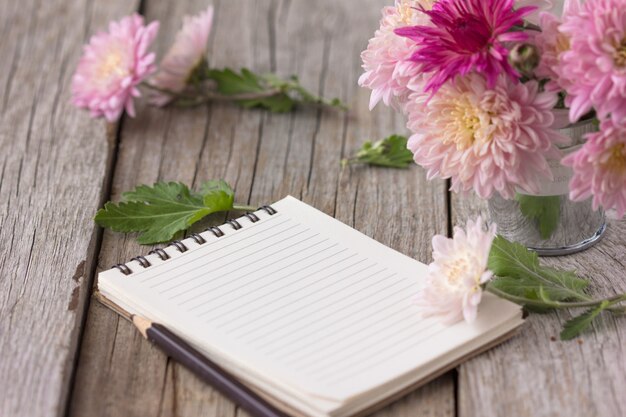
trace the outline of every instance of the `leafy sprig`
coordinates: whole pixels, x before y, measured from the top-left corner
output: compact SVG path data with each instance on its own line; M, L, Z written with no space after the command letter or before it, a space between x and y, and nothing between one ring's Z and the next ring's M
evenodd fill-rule
M407 138L400 135L392 135L376 142L366 141L361 148L354 156L342 160L341 163L344 167L351 164L367 164L377 166L396 168L407 168L413 161L413 154L407 148Z
M139 232L137 240L140 244L152 244L170 241L179 235L193 224L210 214L231 210L255 210L252 206L234 204L234 193L231 187L225 182L220 180L206 182L202 184L199 192L192 191L185 184L178 182L157 182L153 186L139 185L133 190L122 194L122 200L118 203L108 202L97 213L94 219L98 225L122 233Z
M486 290L491 292L498 296L517 303L534 312L546 312L557 309L587 308L586 311L566 322L560 336L562 340L572 339L590 327L593 321L601 312L606 310L618 314L624 313L626 309L617 305L626 300L626 293L603 299L594 299L585 292L590 282L577 276L575 272L540 265L538 255L518 243L511 242L498 235L493 242L489 256L488 267L496 276L486 286Z
M279 113L292 111L297 104L305 104L323 106L347 111L347 106L337 98L329 100L314 94L301 85L297 77L293 76L283 79L271 73L257 74L243 67L239 72L229 68L221 69L210 69L206 63L202 63L194 72L188 88L180 93L161 89L149 83L143 83L146 87L156 90L173 98L171 104L185 107L198 105L213 101L230 101L238 104L245 108L260 108Z

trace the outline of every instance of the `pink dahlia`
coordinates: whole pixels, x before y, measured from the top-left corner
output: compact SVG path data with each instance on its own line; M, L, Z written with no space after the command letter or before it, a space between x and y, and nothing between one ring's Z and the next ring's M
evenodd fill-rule
M184 16L182 29L177 33L174 43L161 62L158 72L151 80L152 84L157 87L174 92L180 92L185 89L194 72L204 61L208 40L212 25L213 15L213 6L209 6L206 10L195 16ZM157 93L152 96L152 102L157 105L165 105L172 99L172 95Z
M576 201L585 199L593 195L593 208L597 209L600 205L606 209L614 209L620 219L626 212L626 127L616 124L610 119L602 122L600 131L586 136L587 141L580 150L564 158L562 164L573 167L574 175L570 183L570 198Z
M547 159L558 157L559 152L555 145L568 140L550 128L554 120L552 110L557 100L556 94L548 92L539 93L537 82L512 84L504 75L498 78L493 89L488 88L485 78L474 73L464 77L459 77L441 87L437 94L429 98L426 93L415 97L406 106L409 119L408 126L415 133L409 138L408 147L414 154L414 160L426 169L428 178L451 178L451 189L456 192L464 192L474 189L481 198L488 198L496 191L506 198L513 198L517 187L531 194L539 192L540 181L553 178Z
M536 10L536 6L526 6L515 9L515 0L438 0L431 10L421 10L430 17L433 27L421 25L396 29L396 33L417 42L417 49L410 59L421 65L424 72L432 73L424 89L434 93L447 81L460 74L465 75L473 71L484 74L490 87L494 86L499 75L505 73L516 79L520 76L508 63L508 50L503 43L514 41L518 42L526 39L527 35L520 31L510 31L513 26L522 23L522 18Z
M134 116L134 109L133 98L141 95L136 86L155 71L154 61L155 55L147 51L157 33L159 25L157 21L145 26L142 16L135 14L123 18L119 21L109 23L109 32L101 32L93 36L85 47L84 51L72 80L72 103L81 108L89 109L93 117L104 117L109 121L114 121L120 117L124 108L130 116Z
M566 104L570 107L570 121L576 121L594 107L601 120L609 115L615 123L626 123L626 0L589 0L577 6L577 11L565 17L559 30L569 38L570 48L561 55L559 70L560 76L568 79Z
M477 309L482 297L482 286L492 278L492 272L487 269L488 258L492 243L496 233L496 226L492 225L485 231L483 227L483 222L480 216L474 221L468 220L466 230L455 226L453 238L437 235L432 238L433 256L434 261L429 265L427 278L416 298L416 303L424 316L433 316L440 317L444 323L451 324L464 318L469 324L475 320L477 313Z
M375 36L369 41L367 49L361 53L363 64L364 72L359 79L359 85L372 89L369 106L371 111L381 99L385 104L398 108L405 102L409 92L407 85L413 77L418 76L421 72L419 66L410 59L416 49L415 43L394 33L394 29L409 25L428 24L428 17L417 8L421 7L430 8L430 2L426 0L417 1L396 0L395 6L385 7L382 11L382 18L380 22L380 28L375 32Z

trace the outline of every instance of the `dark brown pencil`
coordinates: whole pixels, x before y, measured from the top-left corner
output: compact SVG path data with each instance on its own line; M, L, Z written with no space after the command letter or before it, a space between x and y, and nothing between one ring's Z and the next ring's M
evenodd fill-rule
M134 315L131 320L144 337L156 345L171 358L185 366L197 375L254 417L288 417L288 415L277 409L241 383L169 330L162 325L153 322L140 316Z

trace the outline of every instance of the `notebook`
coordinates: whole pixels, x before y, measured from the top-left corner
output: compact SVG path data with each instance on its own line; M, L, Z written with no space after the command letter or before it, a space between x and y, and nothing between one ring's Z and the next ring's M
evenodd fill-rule
M477 319L472 325L462 322L445 326L435 319L423 319L412 301L427 273L427 266L385 246L293 197L287 198L226 223L100 273L97 288L107 304L118 310L138 314L164 325L251 388L290 414L314 417L344 417L368 412L437 376L471 356L509 337L523 321L520 306L485 293Z

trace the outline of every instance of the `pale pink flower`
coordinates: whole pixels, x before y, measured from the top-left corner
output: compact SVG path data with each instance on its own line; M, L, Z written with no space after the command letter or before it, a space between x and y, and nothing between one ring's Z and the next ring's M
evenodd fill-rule
M412 100L406 105L409 121L407 126L415 133L409 138L408 147L414 154L414 160L426 169L428 178L451 178L451 189L456 192L465 192L473 189L481 198L488 198L497 191L505 198L512 198L518 187L530 194L540 192L540 181L553 179L547 160L561 155L554 144L563 143L568 139L551 129L554 119L552 111L557 99L556 94L547 92L540 93L536 81L513 84L504 76L499 77L493 89L489 89L484 78L475 73L465 77L459 77L443 86L434 96L430 97L426 94L411 96Z
M559 30L570 38L570 48L560 56L559 74L568 80L566 104L570 107L570 121L576 121L594 107L600 119L610 116L615 123L626 123L626 0L588 0L578 6L578 10L566 16Z
M482 286L492 278L492 272L487 269L488 258L492 243L496 233L496 225L492 225L485 231L483 227L483 222L480 216L474 221L468 219L466 230L455 226L453 238L448 238L442 235L435 235L432 240L433 254L433 261L428 268L428 274L424 284L416 298L416 303L424 316L437 316L446 324L451 324L464 318L469 324L475 320L482 293Z
M602 122L599 132L591 133L586 136L587 141L581 149L569 155L563 159L562 164L573 167L574 175L570 183L570 199L577 201L593 196L592 206L595 210L600 206L606 209L614 209L620 219L626 212L626 127L616 124L609 119Z
M81 108L89 109L93 117L104 117L109 121L117 120L125 108L130 117L135 115L133 98L141 96L137 85L155 71L154 59L155 55L147 51L158 31L159 23L153 22L146 26L142 17L137 13L109 23L109 32L101 32L93 36L85 47L72 81L72 103Z
M540 25L540 14L543 12L553 12L555 8L555 3L551 0L515 0L515 8L517 9L525 7L536 7L535 11L524 17L524 20L536 25Z
M422 7L430 9L432 1L426 0L397 0L395 6L383 7L379 30L375 31L375 36L369 41L367 49L361 53L363 64L364 72L359 79L359 85L372 90L369 106L371 111L381 99L384 103L397 109L405 102L410 92L406 87L412 78L420 76L420 66L409 60L417 47L411 40L398 36L393 32L397 28L411 25L428 24L429 18L417 8Z
M205 59L208 40L212 25L213 15L213 6L209 6L206 10L195 16L185 16L183 20L183 26L176 36L175 41L162 60L157 74L151 79L151 83L157 87L174 92L180 92L185 89L192 74ZM159 105L166 105L173 97L167 94L155 93L151 98L152 103Z
M562 23L562 19L551 13L547 12L542 12L539 17L540 21L541 32L530 31L533 41L538 48L542 59L534 73L540 78L545 78L550 80L546 85L546 89L552 91L556 91L567 88L571 83L568 79L560 76L560 67L561 55L570 49L570 40L568 35L560 31L559 27ZM563 16L568 16L577 12L579 5L578 0L565 0L564 7Z

